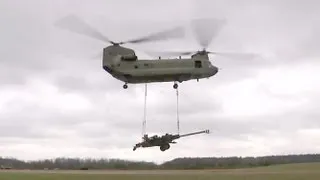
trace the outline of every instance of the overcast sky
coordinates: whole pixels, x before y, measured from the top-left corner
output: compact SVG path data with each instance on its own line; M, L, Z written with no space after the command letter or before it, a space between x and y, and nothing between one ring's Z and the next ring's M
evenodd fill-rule
M319 59L320 55L319 16L320 5L318 1L286 0L279 1L265 0L258 1L248 0L221 1L187 0L134 0L81 0L76 3L72 0L0 0L0 7L0 148L1 156L11 156L25 160L63 156L74 157L92 157L117 158L163 162L177 157L204 156L256 156L276 154L309 153L319 153L320 149L320 66ZM246 52L259 53L262 58L252 60L246 59L230 59L211 56L211 62L221 69L217 75L209 79L184 82L180 85L180 131L184 133L207 129L211 129L211 134L188 137L181 139L166 152L161 152L158 147L132 151L133 145L141 140L143 111L144 85L130 85L126 91L122 87L123 83L113 78L102 69L99 54L108 44L59 29L53 25L59 19L70 14L77 15L99 30L106 36L115 41L122 41L181 25L190 31L188 22L194 18L205 17L225 19L227 23L213 41L208 49L217 51ZM173 83L156 83L148 85L148 111L147 132L151 134L176 133L175 91L172 87ZM125 47L135 48L138 56L143 59L150 58L145 50L196 50L200 48L191 32L184 39L134 45L129 44Z

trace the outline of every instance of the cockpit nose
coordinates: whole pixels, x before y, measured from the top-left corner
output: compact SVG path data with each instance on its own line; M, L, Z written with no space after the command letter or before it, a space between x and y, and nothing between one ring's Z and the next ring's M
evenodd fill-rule
M212 76L218 73L218 68L216 66L212 66L210 69L210 76Z

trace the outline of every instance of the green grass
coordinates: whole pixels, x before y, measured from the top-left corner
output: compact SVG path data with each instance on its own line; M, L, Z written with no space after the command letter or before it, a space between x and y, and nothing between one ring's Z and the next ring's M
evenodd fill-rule
M33 171L18 171L12 170L0 172L0 180L88 180L140 180L150 180L148 179L157 180L209 180L213 179L218 180L286 180L320 180L320 163L306 163L302 164L275 165L267 167L263 167L247 169L219 170L197 170L175 171L103 171Z

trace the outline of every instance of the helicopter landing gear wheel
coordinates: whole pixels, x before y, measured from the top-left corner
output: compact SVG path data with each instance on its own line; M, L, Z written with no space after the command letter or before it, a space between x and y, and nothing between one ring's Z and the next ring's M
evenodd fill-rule
M161 145L160 148L161 151L165 151L170 148L170 146L167 142L167 144Z
M173 88L176 89L178 88L178 84L176 83L174 83Z
M126 85L125 83L123 86L124 89L127 89L128 87L127 83Z

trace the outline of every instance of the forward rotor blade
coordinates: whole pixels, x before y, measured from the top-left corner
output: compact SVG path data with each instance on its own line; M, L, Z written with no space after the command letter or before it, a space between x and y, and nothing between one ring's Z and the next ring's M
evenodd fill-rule
M165 40L171 38L180 38L184 37L184 32L185 34L183 27L178 27L171 29L156 33L148 35L149 36L142 37L135 39L119 43L119 44L132 43L140 43L154 41L161 40Z
M102 60L103 56L103 52L97 52L95 53L89 57L89 59L100 60Z
M238 59L254 59L260 56L258 54L248 53L242 53L226 52L210 52L208 53L212 54L225 57L229 58Z
M88 24L87 23L76 16L72 15L70 15L66 17L62 19L61 19L55 23L56 26L66 30L86 36L91 38L105 42L111 43L115 43L111 41L106 37Z
M213 19L206 18L204 19L194 19L191 23L192 28L196 39L203 49L207 49L214 37L216 37L218 33L226 22L225 20Z

